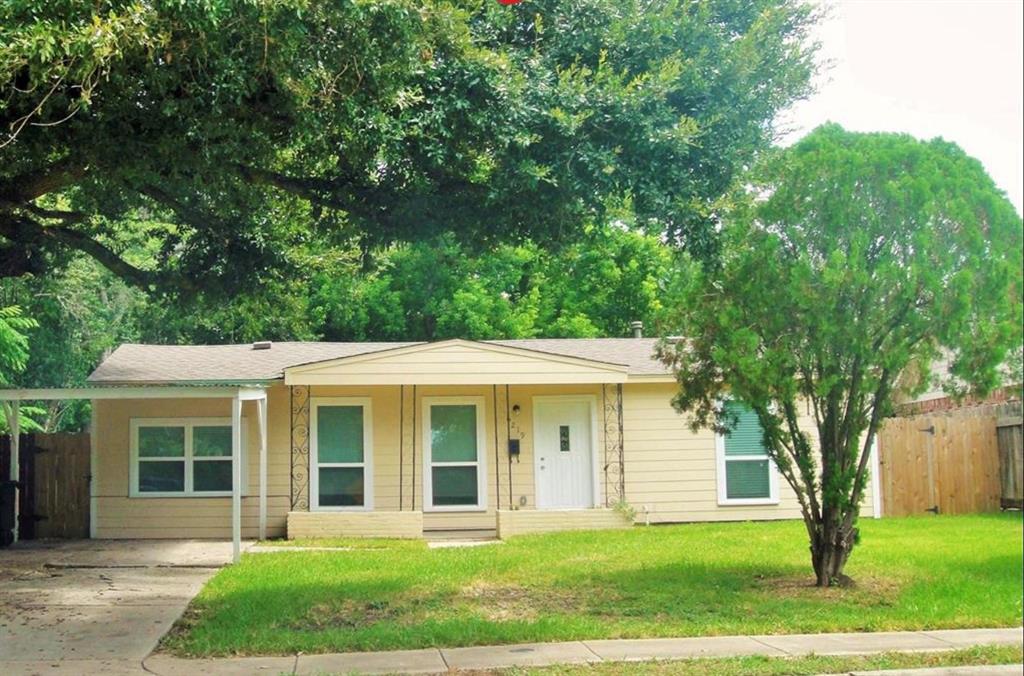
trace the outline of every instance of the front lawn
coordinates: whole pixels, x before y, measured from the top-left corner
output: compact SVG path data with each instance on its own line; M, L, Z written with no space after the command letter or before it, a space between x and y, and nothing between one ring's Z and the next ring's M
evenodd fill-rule
M206 585L164 645L180 655L305 653L608 638L1014 626L1022 620L1022 521L1019 514L862 520L863 537L846 570L857 582L855 589L814 589L805 532L801 522L698 524L519 537L503 544L473 548L428 550L402 543L394 547L345 551L286 551L245 555L241 564L224 568Z

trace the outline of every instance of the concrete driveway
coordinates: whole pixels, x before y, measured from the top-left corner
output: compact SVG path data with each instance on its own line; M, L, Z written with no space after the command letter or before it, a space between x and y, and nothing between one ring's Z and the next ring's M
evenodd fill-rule
M0 551L0 673L108 673L138 668L209 577L231 560L231 543L214 541L87 541L25 542Z

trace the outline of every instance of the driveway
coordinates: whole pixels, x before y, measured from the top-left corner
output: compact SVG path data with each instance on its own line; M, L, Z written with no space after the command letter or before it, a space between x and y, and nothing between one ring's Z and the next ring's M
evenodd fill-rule
M210 541L81 541L24 542L0 551L0 673L94 673L136 670L211 575L231 560L231 542Z

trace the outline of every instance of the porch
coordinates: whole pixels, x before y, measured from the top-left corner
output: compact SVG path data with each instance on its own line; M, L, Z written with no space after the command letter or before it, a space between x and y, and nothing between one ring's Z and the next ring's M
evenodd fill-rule
M402 348L285 369L284 377L290 400L291 505L287 516L288 538L374 536L415 538L438 531L525 532L536 529L591 527L628 523L626 518L609 519L610 508L624 500L622 387L627 377L626 366L496 345L451 341ZM529 521L519 514L542 511L546 515Z
M620 386L616 384L562 385L504 385L290 386L291 414L291 497L286 530L289 539L364 537L420 538L447 533L510 535L555 530L627 527L632 521L615 506L624 501Z

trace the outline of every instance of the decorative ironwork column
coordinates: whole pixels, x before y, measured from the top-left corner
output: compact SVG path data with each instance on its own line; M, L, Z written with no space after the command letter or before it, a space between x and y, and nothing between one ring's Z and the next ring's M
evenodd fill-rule
M309 494L310 410L310 386L291 386L290 390L291 404L291 511L309 511Z
M604 459L605 505L610 507L625 500L624 463L623 405L622 400L622 384L605 384L602 388L602 396L604 443Z

